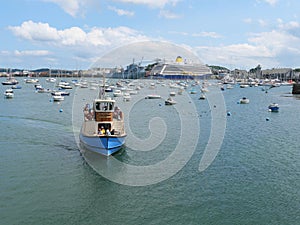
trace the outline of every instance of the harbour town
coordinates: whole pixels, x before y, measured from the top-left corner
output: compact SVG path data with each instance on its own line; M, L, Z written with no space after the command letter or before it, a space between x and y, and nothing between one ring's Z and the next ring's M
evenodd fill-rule
M299 149L300 75L300 1L264 0L225 1L173 0L23 0L2 1L0 55L0 208L1 224L6 225L294 225L300 225L300 153Z

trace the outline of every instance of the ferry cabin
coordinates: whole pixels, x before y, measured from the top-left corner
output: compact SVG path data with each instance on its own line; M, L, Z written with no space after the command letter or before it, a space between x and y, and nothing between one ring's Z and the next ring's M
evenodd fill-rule
M90 107L86 106L84 114L85 114L85 121L89 121L93 123L95 125L93 126L89 126L90 129L86 129L88 130L93 129L93 133L101 136L102 135L113 135L111 136L123 134L125 133L123 123L123 118L122 113L118 107L115 107L115 100L109 99L95 99L93 105L93 109L89 109L89 108ZM105 132L102 131L104 130Z

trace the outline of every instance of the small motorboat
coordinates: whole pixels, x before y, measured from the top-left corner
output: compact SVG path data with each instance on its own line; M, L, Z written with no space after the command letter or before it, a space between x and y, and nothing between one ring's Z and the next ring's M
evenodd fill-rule
M51 78L47 78L46 81L48 82L55 83L56 82L56 78L50 77Z
M116 97L121 97L123 94L121 90L117 89L115 91L114 89L113 96Z
M181 88L178 90L178 95L182 95L183 94L183 90L185 89Z
M202 89L201 87L201 92L204 93L209 92L208 88L204 87Z
M22 87L18 85L14 85L10 88L15 89L21 89Z
M269 105L268 108L270 112L279 112L279 105L277 103L273 103Z
M240 104L248 104L250 100L248 98L244 97L241 99L240 100Z
M60 92L55 92L53 96L52 94L53 101L63 101L64 100L64 96L62 96Z
M130 94L126 92L127 93L124 93L123 97L123 101L126 102L130 101L131 99L131 98Z
M14 94L13 89L9 88L10 89L6 89L6 91L4 93L5 98L13 98L14 96Z
M233 85L229 84L227 84L226 89L233 89Z
M61 90L59 91L55 91L51 92L52 97L53 96L58 94L58 93L62 96L69 96L70 94L70 92Z
M240 84L240 88L246 88L250 86L247 84Z
M195 89L191 89L193 90L190 90L190 94L197 94L197 91Z
M130 90L129 93L131 95L137 95L138 93L138 91L136 90Z
M201 94L199 98L201 100L205 100L206 98L207 97L203 94Z
M43 88L40 88L36 89L36 92L39 93L49 93L52 91L49 89Z
M173 105L177 103L175 100L170 97L166 100L165 101L165 105Z
M159 99L162 97L160 95L154 94L150 94L146 96L145 99Z
M176 93L173 91L172 91L168 94L172 97L176 96Z
M24 81L26 83L37 83L40 81L36 78L25 78Z

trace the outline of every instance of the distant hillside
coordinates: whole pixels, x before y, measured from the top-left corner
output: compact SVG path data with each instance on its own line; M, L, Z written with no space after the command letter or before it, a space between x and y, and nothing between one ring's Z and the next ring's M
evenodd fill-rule
M211 65L207 65L211 70L214 75L219 75L217 74L229 72L230 70L224 67L220 66Z
M207 66L213 70L217 70L222 71L220 70L229 71L229 69L225 67L212 65L209 65Z
M50 70L49 68L42 68L31 70L27 70L11 68L0 68L0 73L12 73L16 76L26 76L29 74L33 75L34 76L49 76ZM52 69L51 70L51 74L54 76L68 76L72 75L73 71L71 70Z

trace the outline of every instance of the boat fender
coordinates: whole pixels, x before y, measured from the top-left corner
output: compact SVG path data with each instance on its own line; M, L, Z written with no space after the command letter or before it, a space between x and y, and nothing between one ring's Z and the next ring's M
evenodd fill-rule
M231 112L227 112L227 116L231 116Z
M63 109L60 109L59 112L63 112Z
M267 117L266 120L267 121L271 120Z

